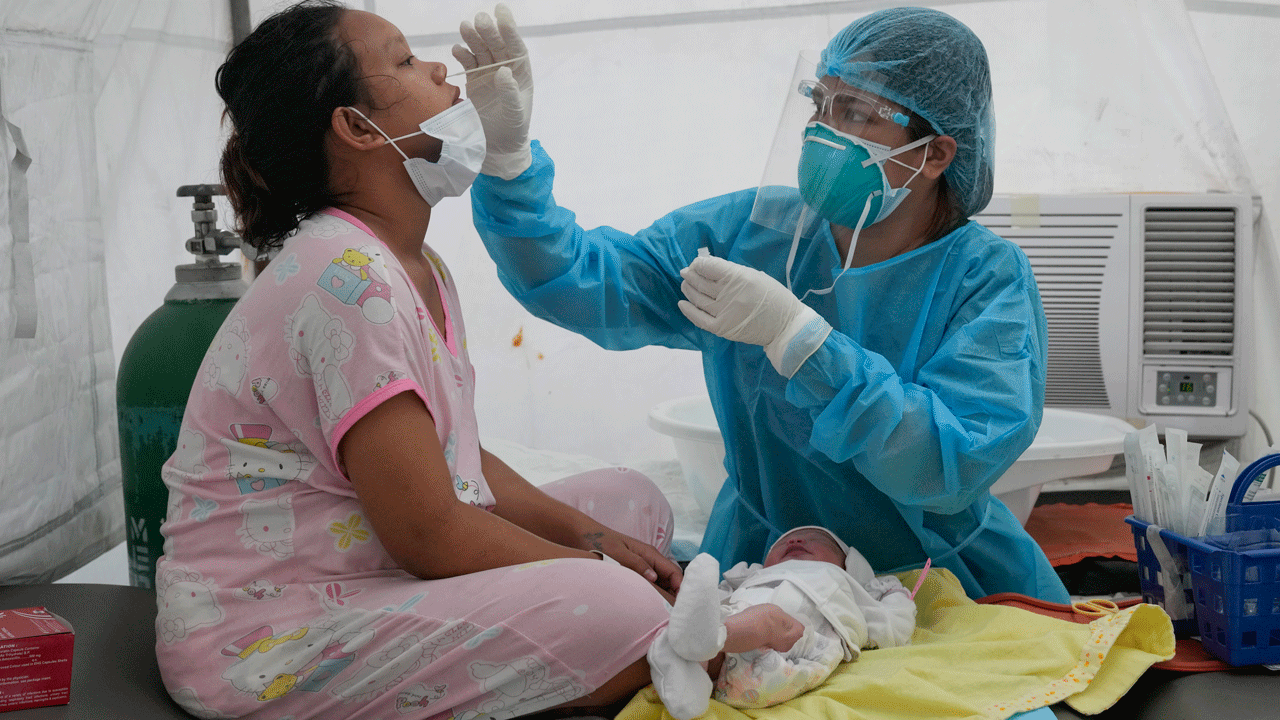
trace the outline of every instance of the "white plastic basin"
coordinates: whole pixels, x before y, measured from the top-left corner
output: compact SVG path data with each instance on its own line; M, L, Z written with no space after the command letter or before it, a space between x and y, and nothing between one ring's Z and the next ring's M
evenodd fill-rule
M1033 443L1004 475L993 486L991 491L1007 505L1021 523L1025 523L1045 483L1057 480L1085 477L1103 472L1111 466L1114 456L1123 451L1124 436L1134 428L1118 418L1046 407L1041 427ZM665 401L653 407L649 414L649 425L655 430L672 438L685 480L700 509L708 515L727 474L723 464L725 449L708 397L697 395Z
M696 395L662 402L652 408L649 414L649 425L655 430L672 438L685 482L699 507L705 515L709 515L716 496L727 477L727 472L724 466L725 447L708 396Z
M1109 416L1046 407L1040 428L1032 444L992 486L991 492L1005 503L1019 520L1025 524L1044 484L1052 481L1091 476L1106 471L1111 465L1115 455L1123 452L1124 436L1136 428L1123 420Z

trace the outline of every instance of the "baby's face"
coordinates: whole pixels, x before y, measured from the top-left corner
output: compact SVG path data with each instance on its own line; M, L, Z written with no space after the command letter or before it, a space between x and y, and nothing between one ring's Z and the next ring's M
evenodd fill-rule
M767 567L788 560L804 560L828 562L843 567L845 559L845 554L828 533L813 529L805 529L788 536L784 541L775 545L770 551L763 564Z

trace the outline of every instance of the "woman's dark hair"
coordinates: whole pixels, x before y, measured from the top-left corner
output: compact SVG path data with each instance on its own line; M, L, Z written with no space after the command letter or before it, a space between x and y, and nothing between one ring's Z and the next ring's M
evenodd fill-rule
M304 0L262 21L253 32L233 48L215 75L216 90L226 105L223 117L231 120L231 132L221 157L221 175L243 239L261 252L278 247L305 216L334 204L337 198L329 186L329 168L323 144L335 108L367 101L355 55L340 41L336 30L346 8L331 0Z
M947 178L945 174L938 177L937 192L938 196L933 216L926 232L926 242L932 242L951 232L966 221L958 201L951 189ZM915 141L932 134L940 135L926 119L914 113L910 113L910 119L906 129L911 142Z

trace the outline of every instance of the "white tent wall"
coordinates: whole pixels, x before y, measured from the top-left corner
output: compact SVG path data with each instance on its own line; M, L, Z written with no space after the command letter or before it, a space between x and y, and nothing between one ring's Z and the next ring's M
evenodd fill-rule
M89 561L123 539L123 518L114 406L114 373L104 270L104 238L100 217L93 114L95 96L93 38L107 19L102 7L47 0L0 6L0 115L0 142L5 154L0 169L0 330L0 466L0 583L32 583L52 580Z
M103 222L107 239L107 268L113 344L117 364L133 332L162 302L175 280L173 267L193 261L183 242L194 235L190 198L175 197L180 185L217 182L222 104L213 89L213 76L229 48L231 33L229 5L226 0L119 0L115 15L123 22L95 39L99 75L96 109L99 176L102 188ZM225 227L230 214L224 205L219 212L220 225Z
M207 82L228 48L230 32L226 2L157 2L138 0L12 0L0 3L0 109L18 132L0 132L6 154L0 170L5 189L25 181L27 202L23 206L9 192L0 195L0 301L0 361L5 367L0 389L0 520L0 583L33 583L57 579L123 541L124 530L115 400L115 367L131 333L160 302L173 280L173 265L186 260L182 243L193 228L173 190L183 182L198 182L215 174L220 107ZM34 288L35 336L21 338L23 286ZM29 243L15 242L15 225L22 206L29 218ZM25 174L13 162L19 137L31 161Z
M1263 210L1255 249L1254 296L1255 388L1254 411L1271 427L1273 436L1280 426L1280 378L1274 371L1280 352L1280 241L1280 145L1274 124L1280 110L1280 98L1274 90L1280 86L1280 0L1259 3L1194 1L1187 3L1197 34L1202 40L1205 58L1236 132L1237 139L1252 173L1254 192L1262 199ZM1243 460L1252 460L1270 449L1264 435L1254 430L1243 440Z
M1280 201L1274 144L1263 132L1280 103L1259 88L1274 87L1280 4L1157 0L1000 0L928 3L960 17L984 39L992 58L997 114L997 191L1011 193L1241 191ZM513 0L511 4L531 49L536 84L533 132L557 163L556 197L588 228L602 223L634 231L681 204L757 184L798 50L821 48L833 33L861 14L897 3L864 0L843 2L749 1L553 3ZM480 382L478 393L481 430L538 447L581 452L622 462L669 451L667 440L646 428L646 411L657 401L702 390L700 359L692 353L654 348L638 352L612 353L523 313L496 282L491 264L475 237L464 202L440 207L429 238L459 275ZM428 14L412 0L367 0L358 6L381 13L404 30L419 57L448 61L457 21L479 10L470 0L436 1ZM1259 414L1280 420L1280 403L1264 371L1259 373ZM1260 288L1269 288L1278 269L1266 247L1258 252ZM1259 336L1273 337L1275 311L1257 311ZM1254 456L1265 446L1258 432L1245 441L1245 455ZM1236 127L1246 128L1251 144L1243 145ZM255 5L255 18L278 3ZM1252 175L1249 161L1264 164Z
M118 497L112 372L132 333L173 284L172 266L188 261L182 242L192 234L188 201L173 196L178 185L216 181L222 131L212 80L231 38L227 0L1 0L0 98L31 146L31 222L44 355L14 337L9 271L15 251L6 196L15 146L6 135L0 173L0 291L0 360L6 367L0 393L2 528L23 517L40 527L76 504L78 482ZM1279 115L1280 0L993 0L986 2L921 2L957 15L983 39L991 55L997 114L997 192L1025 193L1230 190L1256 193L1272 208L1280 207L1280 159L1269 120ZM758 183L799 49L819 49L833 33L859 15L896 3L879 1L719 0L595 0L589 3L508 0L531 48L536 85L533 130L557 163L556 197L588 227L605 224L636 231L676 206ZM439 205L427 237L458 277L478 379L478 414L483 434L543 449L579 453L623 463L672 455L669 441L646 427L646 413L654 403L704 389L698 355L661 348L612 353L528 315L502 288L471 223L466 197ZM493 6L469 0L350 0L348 6L378 11L405 31L420 58L447 61L459 21ZM1268 360L1277 350L1280 260L1266 232L1256 253L1258 414L1280 426L1280 386L1270 377ZM116 508L92 539L55 561L36 556L0 560L0 577L38 574L91 554L121 531ZM64 323L51 320L68 287L87 292ZM252 3L253 23L286 3ZM1242 452L1249 460L1266 446L1252 431ZM59 506L38 505L45 494L74 499Z

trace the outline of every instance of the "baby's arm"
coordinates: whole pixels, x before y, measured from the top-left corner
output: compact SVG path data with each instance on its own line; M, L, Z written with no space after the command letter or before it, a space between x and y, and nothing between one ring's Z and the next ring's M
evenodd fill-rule
M741 653L764 648L769 648L782 653L789 651L802 636L805 629L804 625L777 605L770 603L764 603L751 606L738 613L726 618L724 622L727 633L723 651L727 653Z

